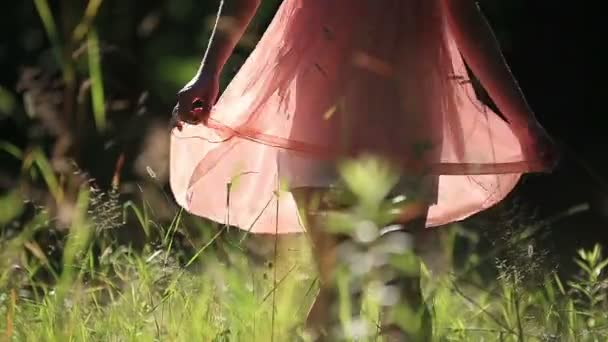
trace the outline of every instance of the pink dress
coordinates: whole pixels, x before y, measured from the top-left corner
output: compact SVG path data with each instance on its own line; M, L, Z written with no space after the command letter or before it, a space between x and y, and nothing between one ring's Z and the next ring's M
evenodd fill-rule
M207 124L185 125L182 131L173 130L171 136L171 186L178 203L191 213L257 233L283 233L303 231L293 196L280 185L285 177L291 186L328 186L335 181L334 162L368 153L385 157L407 174L426 175L433 189L427 226L436 226L463 219L499 202L514 188L522 172L540 171L542 164L537 160L526 160L521 147L507 122L477 100L439 0L285 0L255 49L222 95L212 112Z

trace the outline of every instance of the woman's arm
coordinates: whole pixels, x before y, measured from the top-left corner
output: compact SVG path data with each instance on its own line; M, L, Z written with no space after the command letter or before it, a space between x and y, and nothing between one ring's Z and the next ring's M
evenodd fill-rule
M195 75L177 94L178 102L173 111L172 125L181 127L181 121L195 124L205 120L208 116L212 107L215 103L219 92L219 76L226 62L244 33L248 25L255 14L261 0L224 0L224 6L217 23L216 33L211 40L207 56L202 59L200 67Z
M256 12L261 0L224 0L224 7L218 22L215 36L211 43L207 59L201 62L200 74L204 66L206 71L215 72L219 74L224 65L232 53L235 47L243 35L246 29Z
M489 25L474 0L442 0L446 9L448 22L457 44L467 63L487 91L494 102L507 119L516 129L523 128L536 121L533 113L526 101L501 52L497 41Z

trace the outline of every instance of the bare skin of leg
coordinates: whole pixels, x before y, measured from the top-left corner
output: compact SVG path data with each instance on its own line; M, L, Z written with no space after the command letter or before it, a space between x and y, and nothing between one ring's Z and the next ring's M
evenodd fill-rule
M333 274L337 262L336 257L336 248L340 242L340 238L326 231L323 221L323 212L327 210L336 210L345 205L334 199L328 188L299 188L292 191L305 224L313 246L313 252L319 273L320 287L319 293L309 312L306 324L309 331L319 340L324 340L322 336L329 334L328 329L338 323L336 311L337 291L334 283ZM418 275L398 277L390 282L399 287L401 291L401 303L407 305L414 311L424 311L420 333L415 337L409 337L395 325L387 325L383 331L384 335L391 341L430 341L432 329L430 316L423 300L420 285L420 277ZM406 206L396 223L403 225L405 230L414 236L414 241L424 233L424 225L428 209L428 205L421 203Z
M308 234L311 240L313 252L319 276L320 288L319 292L309 312L306 324L308 330L314 335L317 340L322 340L322 336L328 334L326 330L329 320L332 318L329 310L336 297L333 285L332 273L336 262L336 257L335 253L338 240L334 235L329 233L324 229L322 221L322 212L332 208L326 201L326 195L329 189L321 188L300 188L291 190L300 211L300 214L305 223Z

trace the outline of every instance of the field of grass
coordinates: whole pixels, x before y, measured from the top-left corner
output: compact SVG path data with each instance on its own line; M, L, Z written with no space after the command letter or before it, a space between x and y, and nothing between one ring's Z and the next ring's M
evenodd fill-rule
M0 337L8 341L189 341L307 341L303 323L318 287L307 238L304 234L279 237L249 235L231 228L209 224L178 211L171 223L159 224L146 203L122 202L116 194L101 192L83 185L71 206L69 219L61 220L55 215L62 210L35 207L20 231L14 230L16 219L23 216L26 205L17 190L1 199L0 273ZM606 264L599 247L575 256L580 269L579 276L562 280L553 271L539 268L531 254L527 264L512 265L508 260L497 260L490 251L487 255L471 254L457 267L448 266L447 271L434 273L423 267L424 293L433 316L435 338L439 341L605 341L608 335L608 320L606 308ZM341 315L345 340L380 341L378 321L387 297L373 280L374 268L363 274L345 266L340 278L341 289L346 292L353 282L363 279L365 294L358 316ZM386 203L375 200L378 189L385 187L390 176L377 167L356 169L349 181L377 179L359 187L352 182L360 199L354 210L336 216L342 228L380 219ZM31 169L42 176L56 200L67 205L54 174L46 171L43 155L36 155ZM120 242L115 231L126 228L143 232L144 240L136 245ZM374 241L367 239L357 267L361 267L373 252ZM465 239L455 227L446 229L448 240ZM480 265L490 260L496 276L483 275ZM348 299L341 302L341 309L350 305ZM364 172L373 172L382 177L372 177Z

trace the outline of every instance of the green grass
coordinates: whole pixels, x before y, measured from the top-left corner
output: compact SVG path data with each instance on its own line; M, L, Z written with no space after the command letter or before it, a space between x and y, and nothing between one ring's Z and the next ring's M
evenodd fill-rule
M114 195L83 187L74 200L69 226L57 227L50 210L41 209L23 225L20 234L0 237L0 336L7 341L272 341L307 340L302 323L318 289L307 236L282 236L275 245L275 237L260 237L207 224L178 212L173 221L160 224L145 204L123 203ZM581 272L571 279L562 280L549 270L539 279L528 272L534 264L514 266L505 261L496 264L497 278L483 277L478 270L483 261L493 255L471 255L463 267L433 276L423 267L424 292L433 316L435 338L439 341L605 341L608 334L606 260L598 247L589 251L581 250L575 258ZM342 294L340 306L343 329L363 341L381 341L377 335L382 299L372 269L361 276L343 267L338 282ZM370 218L384 220L383 210L391 209L380 200L392 177L381 164L368 162L346 166L346 181L356 186L356 196L363 197L353 209L334 218L341 232ZM352 304L345 294L358 276L364 279L365 298L360 309L360 320L355 321L349 314ZM144 231L144 243L138 247L118 242L113 231L122 228ZM20 209L2 211L2 231L7 233ZM45 246L40 234L56 231L63 237L55 246ZM17 191L0 199L7 205L23 206ZM406 327L412 320L405 307L397 307ZM61 248L61 258L51 259L48 247ZM373 185L357 185L361 178L379 180ZM54 174L43 177L52 188L56 186ZM397 257L399 267L407 272L407 263ZM255 243L267 250L254 257L256 249ZM45 165L43 156L37 154L38 165ZM54 196L55 200L68 205L66 198ZM368 248L374 242L365 238ZM384 176L371 178L371 173Z
M289 272L285 281L275 286L272 277L264 276L268 271L252 269L245 258L232 256L230 266L212 256L205 256L206 262L196 270L184 270L170 260L165 264L163 252L142 256L135 256L126 249L119 249L104 257L98 270L89 269L84 265L72 266L76 270L72 277L64 276L67 282L60 282L58 288L47 288L15 299L16 289L1 292L2 311L6 319L0 330L18 340L38 341L93 340L113 341L124 340L144 341L163 340L187 341L192 340L238 340L269 341L273 330L277 342L297 334L306 299L295 295L305 293L310 274L303 271L303 265L294 264L290 270L279 269L278 274L284 276ZM277 311L274 329L271 319L273 309ZM274 288L277 294L275 303L269 298ZM13 322L9 332L8 322ZM111 267L112 273L106 270Z
M254 340L267 341L273 336L280 341L299 332L301 319L313 295L314 278L310 263L301 261L308 253L304 240L295 239L286 250L282 244L278 246L281 257L271 264L255 263L247 257L237 240L227 242L208 225L193 246L199 247L187 256L174 245L175 234L182 228L179 214L167 227L152 223L156 239L138 250L116 242L106 230L111 223L105 217L112 205L99 209L102 200L111 201L103 194L83 188L78 195L68 232L56 247L64 249L59 264L54 264L48 257L48 248L35 238L38 234L55 229L48 211L42 210L24 227L21 233L11 238L0 237L0 336L9 340L46 341L87 340ZM230 250L223 257L216 253L218 245ZM135 222L142 224L151 217L141 214ZM114 202L114 211L130 213ZM133 208L133 212L143 211L131 203L123 208ZM11 220L3 217L3 232ZM14 203L14 199L6 197L4 203ZM40 276L43 272L50 275L44 281Z
M104 95L99 46L99 40L96 32L93 28L89 33L87 39L87 47L88 61L91 84L91 91L92 105L96 127L100 131L104 131L106 127L105 97Z

